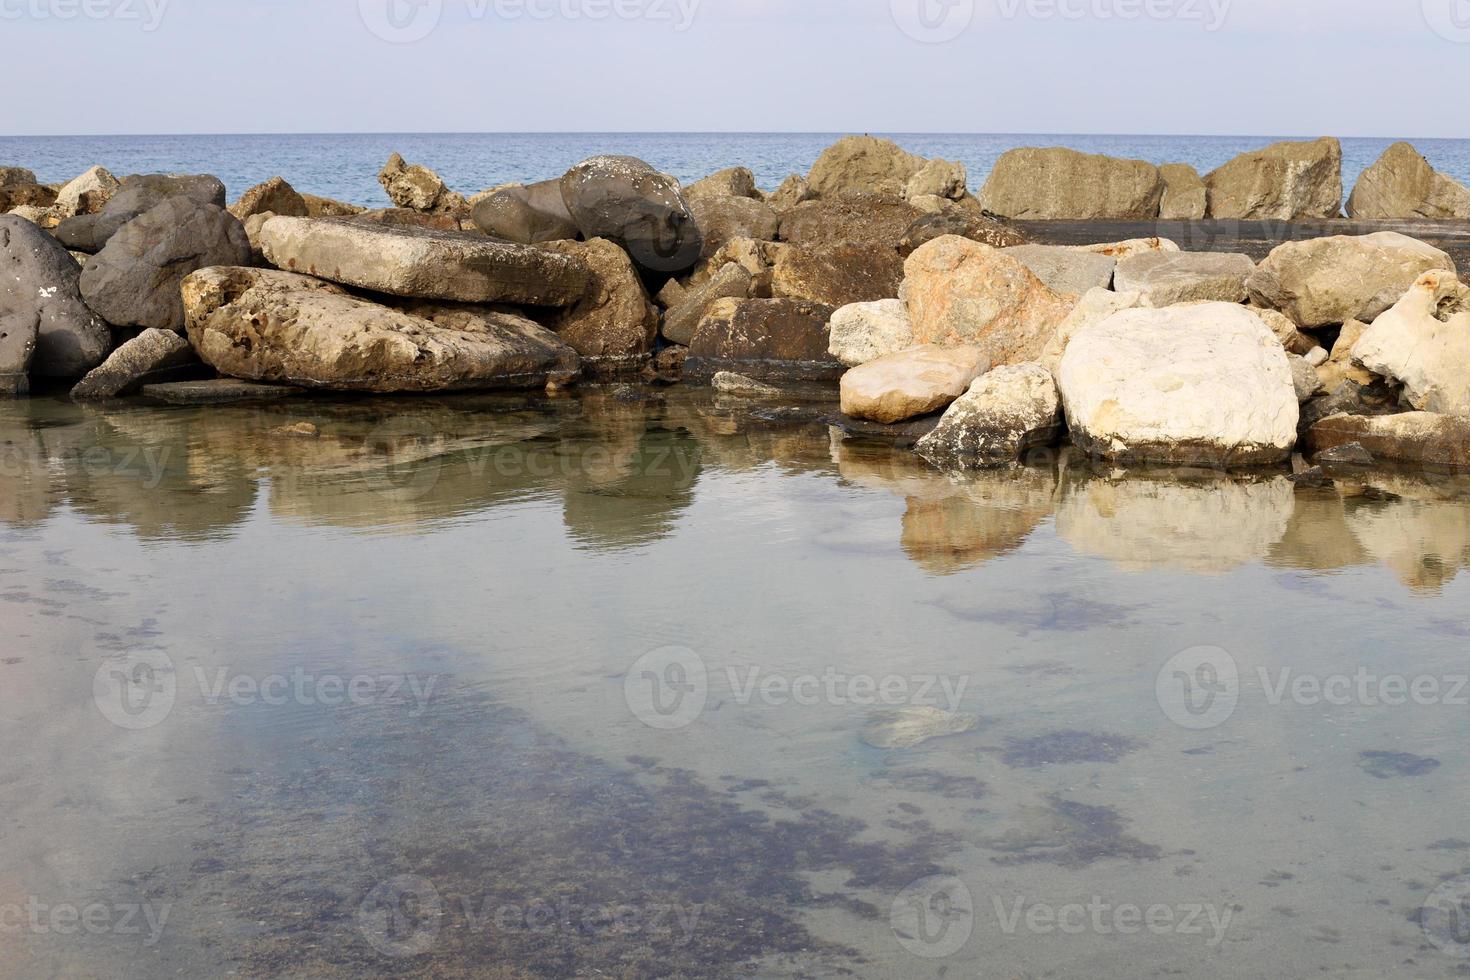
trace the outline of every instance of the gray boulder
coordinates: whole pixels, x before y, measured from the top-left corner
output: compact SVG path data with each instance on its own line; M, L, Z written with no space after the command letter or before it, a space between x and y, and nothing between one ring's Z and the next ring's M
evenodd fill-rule
M472 214L474 224L488 235L521 244L530 245L551 241L572 240L578 238L578 228L562 200L560 180L550 180L496 191L475 204Z
M1246 281L1255 271L1255 262L1243 254L1196 252L1151 252L1128 257L1118 263L1114 285L1118 292L1139 292L1142 306L1163 307L1185 302L1208 301L1243 303L1247 296Z
M658 275L672 275L691 268L700 259L703 248L702 234L677 181L641 160L626 156L597 156L580 163L563 176L560 183L564 204L585 239L606 238L623 247L642 271Z
M19 216L0 215L0 267L6 270L0 278L0 331L10 336L12 351L0 373L9 373L19 356L14 352L34 338L34 354L28 359L31 374L48 377L79 377L103 361L112 345L108 326L85 303L79 289L80 265L53 237Z
M1084 219L1151 220L1157 217L1165 185L1159 169L1151 163L1082 153L1061 147L1012 149L998 159L979 197L985 210L1014 219Z
M509 303L542 306L569 306L581 300L592 275L586 264L577 258L534 247L487 239L481 235L407 226L369 223L358 219L273 218L260 230L261 247L268 261L280 269L314 276L351 286L399 296L469 303Z
M1208 195L1205 183L1193 166L1186 164L1165 164L1159 168L1165 183L1165 188L1161 202L1159 217L1163 220L1199 220L1206 216L1208 208Z
M183 331L184 312L178 289L183 278L196 270L212 266L248 265L251 261L251 243L241 222L222 208L209 204L200 204L186 197L173 197L130 222L110 238L105 248L88 262L81 275L81 292L88 305L111 324Z
M79 215L62 222L55 231L56 238L70 249L91 253L99 252L111 237L124 225L172 197L182 197L199 204L210 204L220 208L225 208L226 191L222 182L210 175L172 175L153 174L127 176L104 207L96 214Z
M1342 153L1339 141L1331 137L1307 142L1279 142L1263 149L1242 154L1205 176L1209 199L1209 216L1218 219L1290 220L1301 218L1332 218L1340 215L1343 196Z
M36 345L38 321L34 315L24 312L0 313L0 397L22 395L29 390L28 372ZM0 228L0 237L5 234Z
M967 392L949 407L936 429L918 442L916 449L923 457L941 466L1000 466L1020 460L1029 449L1051 445L1063 430L1062 404L1051 372L1035 362L998 367L975 380Z
M1112 283L1117 260L1108 255L1083 251L1066 247L1028 244L1001 249L1008 255L1018 260L1054 292L1082 295L1094 288L1109 288Z
M103 399L128 394L149 383L165 381L159 374L200 362L185 336L172 330L150 329L118 347L104 363L92 371L72 389L71 396L74 400Z
M1362 174L1348 201L1347 215L1357 219L1459 219L1470 218L1470 189L1446 175L1436 171L1410 143L1398 142L1389 147L1376 163Z

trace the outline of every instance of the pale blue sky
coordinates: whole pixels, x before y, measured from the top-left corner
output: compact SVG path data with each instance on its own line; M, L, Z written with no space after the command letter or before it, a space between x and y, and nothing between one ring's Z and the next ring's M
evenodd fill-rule
M651 131L837 131L1221 134L1470 137L1463 95L1470 85L1470 0L0 0L7 77L30 84L6 97L0 132L16 135L237 132ZM426 37L411 43L388 43L372 32L394 34ZM927 3L931 28L915 15ZM954 37L942 44L911 37Z

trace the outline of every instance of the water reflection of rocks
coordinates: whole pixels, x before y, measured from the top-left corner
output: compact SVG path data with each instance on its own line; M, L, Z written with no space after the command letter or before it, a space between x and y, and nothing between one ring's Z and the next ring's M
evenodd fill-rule
M567 532L580 547L598 550L634 547L667 537L705 480L774 468L777 475L812 474L849 486L892 493L906 502L900 525L880 533L930 574L954 575L1020 549L1044 525L1078 554L1103 559L1122 569L1218 574L1257 562L1319 572L1382 564L1414 591L1437 591L1470 562L1470 479L1379 472L1341 477L1329 488L1294 484L1284 473L1253 474L1096 470L1064 455L1039 466L961 474L941 474L908 452L843 439L818 421L820 408L760 408L694 391L660 393L598 390L567 398L496 396L409 400L303 401L203 409L156 409L130 405L85 407L39 398L0 405L0 521L11 526L35 525L65 506L91 520L128 526L144 538L205 538L226 533L263 505L275 519L368 531L406 530L443 523L504 504L560 503Z

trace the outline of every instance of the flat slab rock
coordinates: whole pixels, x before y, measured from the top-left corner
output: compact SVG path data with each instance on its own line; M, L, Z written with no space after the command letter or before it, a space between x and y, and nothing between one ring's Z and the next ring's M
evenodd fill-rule
M153 328L116 348L104 363L93 370L72 389L71 396L74 400L102 399L126 394L151 381L153 375L198 363L198 359L186 338L171 330Z
M237 402L278 400L305 394L303 389L291 386L265 384L229 378L203 380L145 385L141 391L142 396L174 404L185 405L207 405Z
M1355 443L1368 452L1374 459L1420 466L1429 471L1470 474L1470 420L1423 412L1373 417L1341 415L1326 418L1312 426L1307 435L1307 448L1311 453L1319 454Z
M260 245L267 260L280 269L310 275L351 286L405 297L468 303L509 303L540 306L568 306L580 300L589 285L590 271L580 259L539 248L492 240L480 235L417 227L381 225L339 218L322 219L279 217L268 220L260 231Z
M1189 252L1155 252L1131 256L1118 263L1114 283L1117 292L1139 292L1142 306L1164 307L1181 303L1200 301L1242 303L1247 299L1246 280L1256 271L1256 264L1249 256L1237 253Z

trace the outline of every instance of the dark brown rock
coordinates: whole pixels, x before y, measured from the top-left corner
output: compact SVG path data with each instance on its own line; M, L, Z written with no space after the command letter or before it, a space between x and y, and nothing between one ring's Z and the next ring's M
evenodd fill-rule
M786 245L780 249L772 273L772 295L776 297L811 301L836 308L855 303L870 302L897 297L904 274L904 261L894 248L854 241L817 245Z
M685 376L706 380L720 371L730 371L761 380L837 380L847 369L829 353L829 323L834 307L792 299L764 300L722 300L713 305L701 323L690 346Z
M782 218L779 236L782 241L797 244L820 244L855 241L897 248L910 228L925 213L907 203L878 197L841 197L806 202L792 207Z

